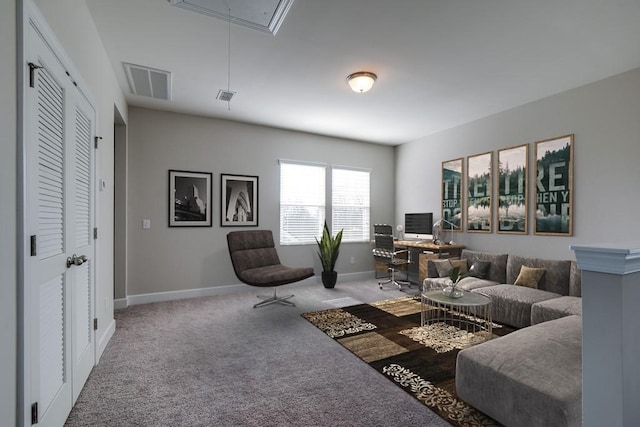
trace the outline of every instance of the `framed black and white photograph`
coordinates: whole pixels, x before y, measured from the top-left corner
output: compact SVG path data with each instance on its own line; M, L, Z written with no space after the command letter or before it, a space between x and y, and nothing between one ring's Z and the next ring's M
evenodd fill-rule
M493 153L489 152L467 157L467 224L466 226L467 232L477 232L492 233L492 215L491 211L492 195L492 167Z
M258 226L258 176L235 175L229 174L221 174L221 226L225 227L246 226Z
M212 227L211 212L212 184L212 173L187 171L169 170L169 227Z
M535 235L573 236L573 156L574 135L572 134L551 139L535 142L535 149L536 166L537 174L536 181L535 212Z
M528 206L527 200L528 176L528 162L529 144L525 144L517 146L498 150L498 198L497 233L514 234L528 234L527 220Z

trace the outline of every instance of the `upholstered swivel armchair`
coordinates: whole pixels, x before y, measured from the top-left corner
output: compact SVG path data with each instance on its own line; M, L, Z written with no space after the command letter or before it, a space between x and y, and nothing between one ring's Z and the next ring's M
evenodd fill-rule
M314 269L309 267L299 268L288 267L281 264L275 247L272 232L268 230L252 230L248 231L236 231L228 233L227 237L229 252L235 273L239 280L251 286L264 287L273 287L273 296L257 295L262 301L254 305L254 308L275 303L293 306L296 304L288 300L294 296L290 295L280 297L276 293L277 287L283 285L296 282L305 279L314 275Z

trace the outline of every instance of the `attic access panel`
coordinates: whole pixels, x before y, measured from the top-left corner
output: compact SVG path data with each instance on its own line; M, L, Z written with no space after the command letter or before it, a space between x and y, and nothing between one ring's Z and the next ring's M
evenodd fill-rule
M229 8L231 8L231 22L249 28L275 35L294 1L295 0L179 0L170 0L172 5L206 15L229 21Z

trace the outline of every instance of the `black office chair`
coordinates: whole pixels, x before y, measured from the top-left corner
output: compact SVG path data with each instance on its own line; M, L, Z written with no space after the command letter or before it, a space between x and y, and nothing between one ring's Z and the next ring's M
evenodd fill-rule
M227 234L228 247L235 273L239 280L251 286L264 287L273 287L273 296L265 295L257 295L262 301L254 305L254 308L275 303L294 306L293 302L287 301L295 295L290 295L279 297L276 293L277 286L296 282L305 279L314 275L314 269L309 267L297 268L288 267L281 264L274 243L271 230L251 230L249 231L235 231Z
M410 254L409 250L395 250L395 247L392 226L384 224L376 224L374 227L375 248L373 250L373 254L375 261L385 264L389 275L388 280L378 282L380 289L386 284L392 284L398 287L398 289L402 289L401 281L410 286L406 273L406 266L411 263ZM405 279L398 281L395 276L396 272L404 268L405 274Z

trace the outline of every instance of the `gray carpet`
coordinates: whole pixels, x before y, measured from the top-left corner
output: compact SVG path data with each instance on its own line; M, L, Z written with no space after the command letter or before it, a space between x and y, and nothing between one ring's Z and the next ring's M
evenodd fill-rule
M295 307L276 305L253 309L259 289L249 287L241 294L133 306L115 313L117 328L100 361L91 374L67 421L66 426L445 426L449 425L419 402L301 317L300 313L407 295L397 290L379 291L376 281L338 283L335 289L324 289L321 284L296 284L279 288L278 293L294 293Z

